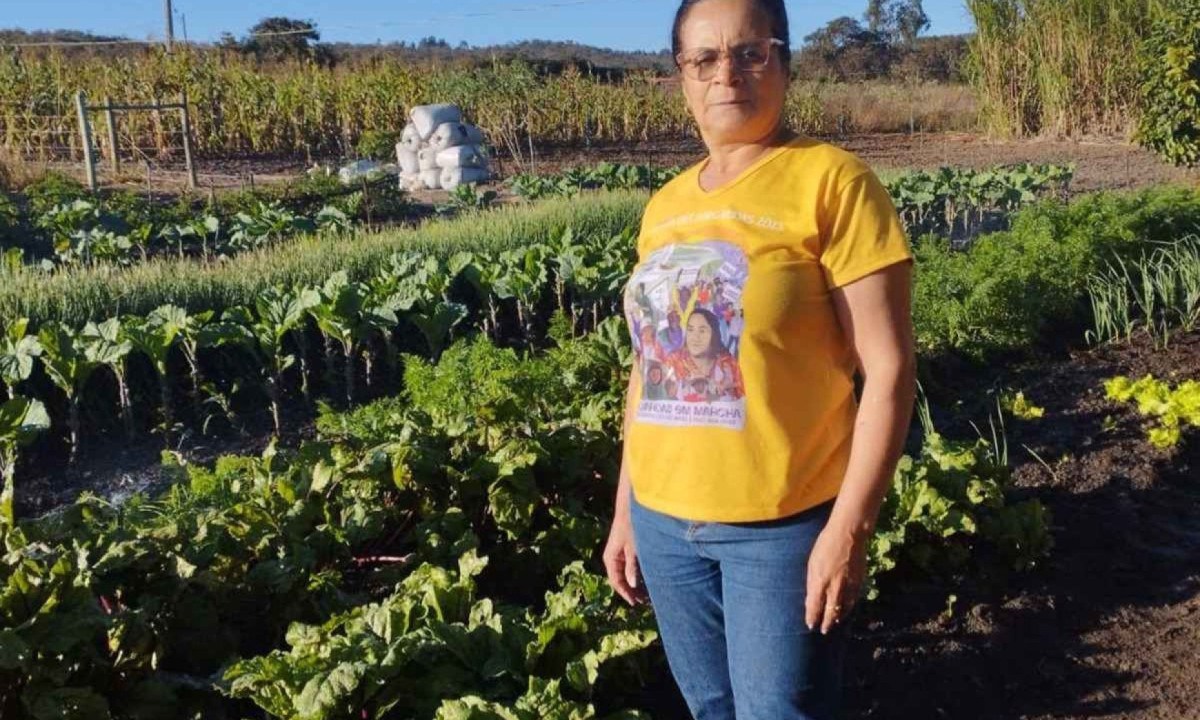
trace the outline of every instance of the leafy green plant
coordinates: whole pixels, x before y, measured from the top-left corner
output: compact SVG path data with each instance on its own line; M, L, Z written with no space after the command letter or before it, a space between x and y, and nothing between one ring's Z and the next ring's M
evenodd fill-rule
M5 328L0 337L0 381L11 391L15 389L17 384L27 379L33 371L35 362L42 352L41 346L36 336L27 334L29 323L27 318L19 318Z
M182 259L187 256L187 245L200 241L202 257L208 258L210 253L209 242L211 238L214 247L220 247L221 220L212 214L207 214L190 219L186 222L167 227L161 232L161 236L166 240L176 245L178 258Z
M471 261L468 254L456 254L444 262L437 258L410 253L394 256L389 267L373 285L373 294L380 298L380 306L391 312L403 313L403 317L417 327L426 342L431 357L438 358L454 328L469 315L466 305L450 300L450 287Z
M395 326L397 319L392 308L371 303L370 289L363 283L349 282L346 272L340 271L333 274L321 288L314 303L307 308L323 334L340 346L342 353L345 400L347 406L353 402L355 387L355 360L363 346L375 333L388 332Z
M1136 135L1138 141L1173 164L1190 166L1200 162L1200 8L1187 0L1166 0L1152 26L1142 41L1138 62L1140 114Z
M1038 165L1026 163L1012 166L1000 166L984 170L944 167L934 171L918 171L905 173L887 182L886 186L910 235L915 236L926 233L937 233L956 238L970 238L989 219L1011 213L1044 197L1064 198L1074 174L1074 166Z
M38 400L23 397L14 393L18 384L28 379L33 369L34 360L43 352L37 338L26 334L27 321L21 320L8 327L0 338L0 380L8 389L7 395L0 397L0 482L4 483L0 496L0 526L13 524L12 507L17 459L19 450L33 440L37 433L47 430L50 426L50 419L43 404Z
M85 340L84 335L60 323L48 323L39 330L38 337L42 350L41 360L48 375L54 383L66 396L69 410L68 425L70 437L70 458L73 463L77 459L81 433L80 396L89 378L103 364L104 354L97 354L98 346Z
M1029 421L1041 419L1045 413L1045 409L1036 405L1027 399L1023 391L1018 391L1014 393L1010 392L1001 393L1000 402L1002 410L1007 412L1019 419Z
M0 581L7 590L0 601L0 617L5 618L0 640L3 661L0 665L0 708L6 717L53 718L109 718L110 704L87 675L94 665L100 665L106 621L89 587L93 577L85 562L78 562L74 554L62 548L51 549L29 541L12 520L10 495L0 513L0 538L6 549L6 561L0 564ZM12 490L6 481L6 495Z
M276 435L281 431L280 405L284 372L295 363L296 357L284 346L287 336L306 320L308 312L319 305L321 297L317 290L310 288L288 291L278 287L266 289L255 304L253 313L247 308L235 308L224 313L222 320L231 324L233 341L250 351L261 371L262 379L270 404L273 423Z
M251 212L240 212L233 218L232 229L228 239L228 246L236 251L258 248L269 243L273 243L301 232L310 232L316 228L312 221L289 211L277 203L261 203Z
M37 225L50 234L58 262L65 265L78 264L89 266L102 262L127 263L130 259L129 251L134 247L129 238L115 233L111 227L112 219L95 203L85 200L75 200L55 207L38 217Z
M174 306L163 306L153 311L145 318L127 317L122 328L123 335L135 350L148 357L154 370L159 389L164 435L170 438L174 424L174 407L171 397L167 363L171 351L189 321L186 311Z
M16 469L19 449L30 443L38 433L50 428L50 419L44 407L40 401L19 396L14 396L0 403L0 480L3 484L3 488L0 492L0 525L6 524L11 525L13 521L13 504Z
M647 165L631 165L603 162L591 167L575 167L554 175L517 174L509 182L514 192L525 199L534 200L549 196L572 197L584 190L606 190L659 189L681 172L681 168L658 168Z
M914 327L920 351L933 354L954 351L981 358L992 352L1032 347L1067 329L1077 329L1082 334L1089 320L1087 306L1089 280L1115 257L1132 258L1150 251L1158 243L1172 243L1200 227L1200 196L1187 188L1123 194L1099 193L1067 202L1044 200L1015 214L1011 230L981 235L965 250L956 249L946 240L927 235L915 242L916 272L913 298Z
M501 274L495 281L494 290L500 299L513 299L516 305L518 320L527 341L532 344L534 336L533 311L548 281L548 275L545 258L548 251L545 246L536 245L522 249L506 250L499 255L499 263L502 269Z
M489 209L494 205L498 197L498 193L493 190L487 190L483 192L479 192L474 184L461 184L451 191L448 204L438 207L439 212L472 211L477 211Z
M902 457L883 505L869 552L869 598L878 596L878 577L901 566L936 573L962 573L970 559L982 555L981 548L986 547L1013 570L1033 568L1050 550L1049 513L1037 499L1011 504L1004 495L1010 478L1008 468L998 462L994 447L982 439L975 443L949 442L936 433L926 435L919 457Z
M400 133L393 130L368 130L361 135L355 147L358 155L363 158L371 159L382 162L394 158L395 152L394 148L400 139Z
M360 233L347 237L303 236L208 265L168 258L115 270L107 267L62 269L49 274L31 265L0 282L0 323L27 316L35 327L53 319L78 327L93 318L98 309L120 307L123 313L145 315L162 304L175 304L193 311L212 310L218 314L232 305L252 305L263 285L321 285L333 269L344 269L352 281L367 282L374 278L396 252L418 251L444 258L466 250L490 257L503 250L542 242L571 226L580 237L601 234L607 237L636 224L646 200L645 194L624 192L598 197L585 205L556 199L533 205L504 206L491 211L484 223L470 216L428 222L417 228L396 228L378 233ZM233 226L225 222L222 234Z
M100 366L109 368L117 383L120 414L128 437L132 437L134 431L126 365L126 359L132 349L132 345L123 332L122 323L119 318L111 318L101 323L88 323L81 332L80 338L85 345L85 353L89 360Z
M1172 389L1168 383L1156 379L1150 374L1136 381L1124 376L1118 376L1104 382L1105 396L1110 400L1124 403L1131 402L1136 404L1139 414L1153 420L1148 432L1149 443L1160 449L1171 449L1177 447L1182 440L1184 430L1189 427L1200 427L1200 382L1193 380L1185 381Z

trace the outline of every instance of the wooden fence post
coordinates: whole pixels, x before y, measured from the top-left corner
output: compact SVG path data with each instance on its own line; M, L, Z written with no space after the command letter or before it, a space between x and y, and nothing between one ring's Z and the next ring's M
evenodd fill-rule
M112 108L112 102L110 97L106 96L104 99L105 107L105 113L108 130L108 139L110 158L110 163L114 178L120 171L120 162L117 144L116 114Z
M187 94L183 91L181 98L182 131L183 137L183 146L186 170L188 177L188 185L189 189L196 189L197 185L197 180L195 167L193 161L190 136L191 130Z
M90 128L87 114L86 97L84 91L78 91L76 95L76 106L83 151L87 183L90 191L96 192L97 187L95 165Z

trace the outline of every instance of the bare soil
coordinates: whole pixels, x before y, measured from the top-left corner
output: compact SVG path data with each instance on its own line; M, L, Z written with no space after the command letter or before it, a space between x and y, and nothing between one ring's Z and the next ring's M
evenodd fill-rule
M1101 382L1117 374L1139 377L1147 373L1176 382L1200 377L1200 333L1191 333L1162 351L1143 341L1091 351L1075 351L1062 360L1026 362L1003 373L992 385L1023 390L1031 401L1045 408L1044 419L1007 426L1016 496L1039 498L1052 512L1054 547L1048 561L1029 574L1012 576L995 589L978 584L954 587L907 587L859 615L846 689L854 718L1111 718L1179 720L1200 717L1200 439L1193 434L1181 449L1170 452L1153 449L1135 409L1106 401ZM957 381L963 394L984 395L975 378L965 375ZM986 406L963 410L986 429ZM958 596L950 614L945 611L950 593Z
M1118 138L994 140L978 134L961 132L919 133L894 133L855 134L822 138L850 151L877 169L928 169L944 166L980 168L996 165L1024 163L1074 163L1077 171L1071 190L1076 193L1107 189L1131 189L1164 183L1200 184L1200 169L1173 168L1151 152ZM503 151L496 159L495 169L501 180L519 172L549 173L602 161L684 167L703 158L705 150L695 137L631 143L536 147L532 159L527 154L518 161ZM278 157L198 158L197 163L198 183L201 192L243 189L296 177L312 166L302 158ZM103 165L98 168L101 185L162 192L180 192L187 186L180 159L157 161L149 169L130 167L114 178ZM448 194L439 190L414 193L416 202L434 204L446 201ZM55 169L83 176L79 164L56 163ZM337 159L322 159L321 164L336 167Z

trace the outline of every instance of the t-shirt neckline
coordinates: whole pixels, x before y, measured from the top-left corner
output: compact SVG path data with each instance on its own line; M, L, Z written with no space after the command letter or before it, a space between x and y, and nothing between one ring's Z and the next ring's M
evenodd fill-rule
M706 157L695 166L693 179L691 185L701 198L712 198L720 195L738 185L753 174L759 169L782 154L785 150L794 147L804 141L805 137L797 133L797 136L765 153L735 177L724 184L712 190L705 190L700 183L700 175L712 157Z

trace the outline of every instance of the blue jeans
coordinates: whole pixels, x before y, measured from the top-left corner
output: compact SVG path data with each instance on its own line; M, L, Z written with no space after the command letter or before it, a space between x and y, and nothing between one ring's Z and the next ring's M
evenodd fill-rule
M812 547L828 519L833 500L783 519L745 523L694 522L651 510L631 498L631 518L639 566L654 610L671 671L695 720L827 720L841 717L841 689L848 617L835 624L827 635L821 635L819 625L810 631L805 623L807 564Z

